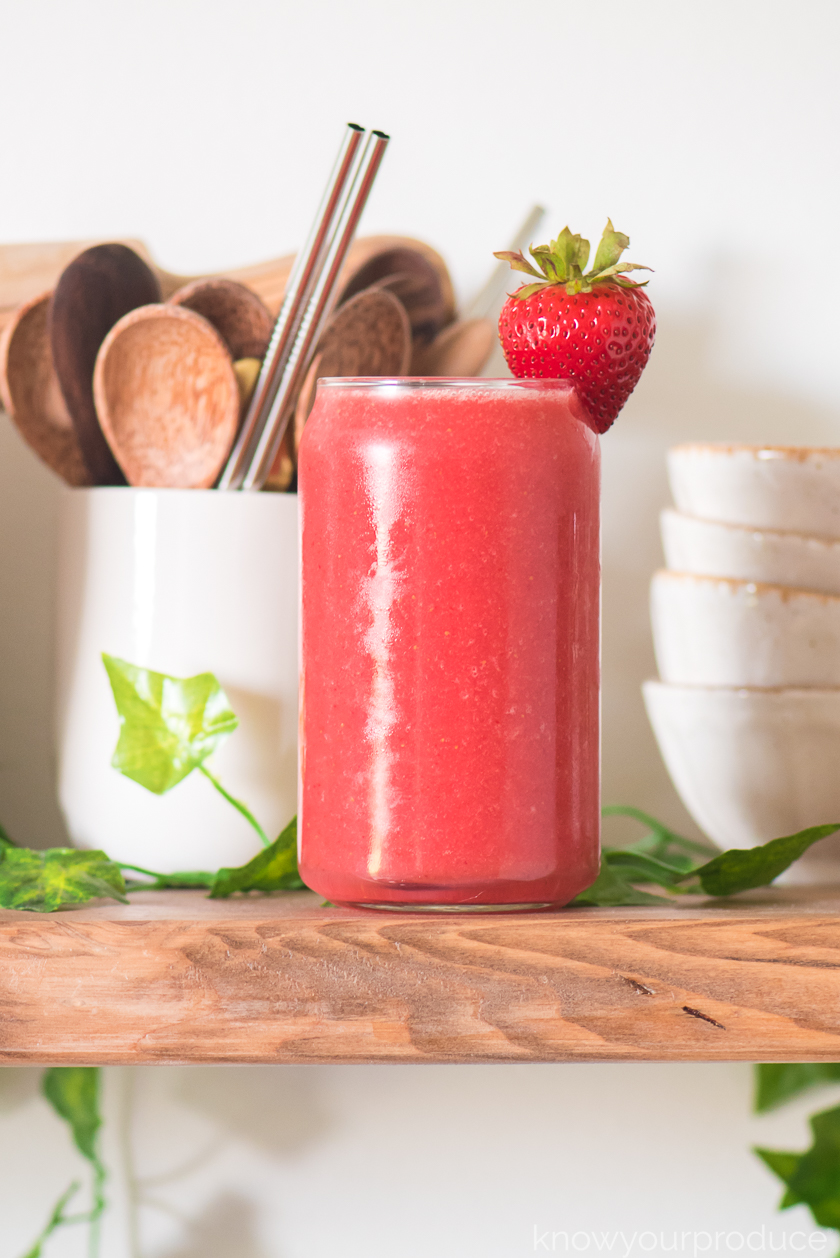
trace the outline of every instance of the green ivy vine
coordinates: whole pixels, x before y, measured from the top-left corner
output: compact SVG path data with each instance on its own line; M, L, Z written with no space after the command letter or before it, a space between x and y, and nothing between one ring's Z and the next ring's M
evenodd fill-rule
M113 767L154 793L164 794L197 770L251 824L262 849L242 867L163 873L111 860L104 852L62 848L37 850L20 847L0 828L0 907L48 913L104 897L125 901L133 889L203 888L214 899L242 893L305 889L297 865L296 817L272 843L246 804L232 796L204 763L239 724L219 681L210 673L179 679L103 654L120 721L119 739L112 760ZM578 906L612 906L652 904L689 893L721 897L770 884L812 845L840 829L840 822L810 828L751 849L723 851L681 836L639 808L621 805L604 807L603 814L629 817L646 828L642 837L626 847L603 846L599 876L573 903ZM77 1150L89 1165L91 1202L86 1210L70 1211L83 1185L75 1179L56 1201L41 1232L22 1258L41 1258L47 1240L62 1227L86 1224L89 1229L88 1258L99 1258L100 1222L105 1212L107 1172L99 1153L101 1118L99 1067L72 1066L47 1068L42 1079L42 1095L68 1126ZM818 1226L840 1230L840 1106L812 1115L813 1145L801 1153L756 1148L754 1152L786 1186L779 1209L806 1204ZM840 1063L758 1064L755 1068L755 1112L764 1113L811 1089L840 1080Z

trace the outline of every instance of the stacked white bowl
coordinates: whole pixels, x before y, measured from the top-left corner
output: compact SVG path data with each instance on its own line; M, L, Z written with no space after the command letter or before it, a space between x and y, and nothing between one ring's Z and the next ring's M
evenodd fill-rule
M668 472L676 508L663 511L661 525L667 569L656 573L651 584L651 615L660 680L644 683L645 704L666 766L685 805L701 829L722 847L749 847L812 825L840 820L840 449L685 444L668 452ZM840 845L829 839L821 854L827 858L840 854Z

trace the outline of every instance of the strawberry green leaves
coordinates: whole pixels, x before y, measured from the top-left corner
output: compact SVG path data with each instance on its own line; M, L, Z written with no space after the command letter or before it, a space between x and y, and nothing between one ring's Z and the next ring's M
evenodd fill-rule
M590 242L578 234L572 234L566 226L555 240L546 245L531 247L530 252L538 267L533 266L521 252L499 251L493 255L500 260L509 262L512 269L523 272L536 279L537 283L525 285L512 296L518 300L524 300L550 285L564 285L568 295L591 292L594 285L609 281L624 287L644 287L644 283L621 278L631 271L652 268L629 262L621 262L621 255L629 245L629 237L615 230L609 218L597 250L592 269L585 273L590 251Z
M810 1123L813 1135L813 1144L806 1152L798 1153L755 1148L754 1151L787 1187L778 1208L784 1210L799 1204L806 1204L818 1226L840 1229L840 1106L811 1116Z
M509 261L511 269L522 272L538 279L544 280L544 276L542 272L537 270L524 256L521 250L516 252L510 251L499 251L494 253L494 256L501 261Z
M100 851L85 851L63 848L54 848L43 851L7 846L2 849L0 864L0 907L41 912L50 912L63 908L75 907L94 898L107 897L125 901L125 885L120 867Z
M179 783L195 768L200 766L237 727L238 722L218 681L210 672L180 679L137 666L111 656L102 654L120 719L120 737L111 764L125 775L156 794L163 794Z
M260 891L266 893L281 890L292 890L305 889L305 885L299 877L297 859L297 818L295 817L272 844L242 867L231 869L223 868L218 871L210 891L210 898L225 898L236 892Z
M597 273L605 271L618 263L624 250L629 247L630 241L628 236L615 230L609 218L608 220L597 249L593 265L593 271Z
M567 226L549 246L531 247L530 252L542 268L545 275L555 282L564 282L568 279L579 278L587 263L590 251L590 242L578 234L572 234Z

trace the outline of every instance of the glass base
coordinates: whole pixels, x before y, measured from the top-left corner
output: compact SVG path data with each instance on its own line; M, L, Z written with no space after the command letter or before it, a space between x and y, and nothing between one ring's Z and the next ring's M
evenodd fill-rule
M532 912L559 907L549 902L539 903L497 904L427 904L423 903L363 902L351 903L347 902L345 906L350 907L394 912L475 914L508 912Z

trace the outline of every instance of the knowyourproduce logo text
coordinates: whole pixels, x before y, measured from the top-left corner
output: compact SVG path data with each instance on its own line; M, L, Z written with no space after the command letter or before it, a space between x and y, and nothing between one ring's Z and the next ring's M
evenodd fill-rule
M535 1224L533 1228L533 1251L539 1253L607 1255L611 1258L636 1258L645 1254L673 1254L701 1258L705 1255L746 1253L761 1254L823 1254L833 1238L822 1231L795 1231L769 1230L764 1226L746 1233L737 1230L712 1232L703 1230L585 1231L575 1231L544 1229Z

